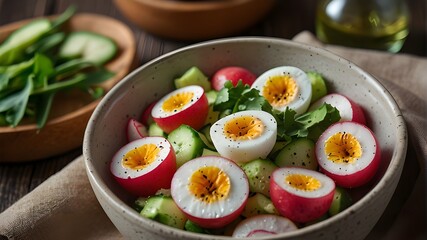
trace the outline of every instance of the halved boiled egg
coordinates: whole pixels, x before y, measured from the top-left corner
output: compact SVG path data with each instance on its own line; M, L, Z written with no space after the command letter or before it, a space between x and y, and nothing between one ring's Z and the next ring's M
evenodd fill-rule
M134 195L143 197L153 195L160 189L169 189L173 175L176 170L176 159L175 154L171 145L164 137L145 137L131 142L122 147L113 157L110 163L110 170L116 181L125 189Z
M187 215L188 219L202 227L209 228L218 228L223 227L235 220L240 215L244 208L249 194L249 186L247 178L242 169L233 162L225 158L218 156L206 156L193 159L187 162L178 169L173 177L171 185L171 195L178 207Z
M270 183L270 194L273 204L281 215L295 222L304 223L317 219L326 213L330 207L332 202L335 190L335 184L333 180L327 176L316 171L298 167L285 167L277 169L273 172Z
M151 113L153 119L164 132L169 133L183 124L188 125L197 130L199 130L204 124L208 114L209 109L208 100L201 86L193 85L192 85L174 90L162 98L153 106Z
M240 163L247 162L259 158L266 158L274 146L277 136L277 123L274 117L269 113L263 111L251 110L240 111L220 119L211 126L210 133L212 141L218 153L222 156Z
M257 215L246 219L240 222L236 227L233 232L232 236L236 238L243 238L266 237L276 235L282 233L293 231L298 229L296 225L290 220L284 217L275 215L267 214L263 214L261 215Z
M348 188L361 186L371 180L377 171L380 163L381 153L378 142L374 134L369 128L362 124L348 121L346 122L339 122L334 124L327 128L323 134L319 138L316 144L315 149L316 157L321 171L333 179L337 185Z
M312 95L312 87L311 82L306 73L302 70L296 67L290 66L281 66L269 70L259 76L252 85L252 87L259 90L261 95L271 104L273 108L280 111L284 111L288 107L294 110L299 114L304 113L309 107Z

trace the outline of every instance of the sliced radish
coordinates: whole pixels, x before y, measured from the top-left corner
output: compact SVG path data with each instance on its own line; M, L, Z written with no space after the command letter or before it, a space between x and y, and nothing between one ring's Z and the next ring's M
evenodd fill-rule
M233 232L232 236L238 238L255 237L259 237L275 235L282 233L293 231L298 229L296 225L290 220L284 217L274 215L266 214L261 215L257 215L246 219L242 221L238 224Z
M207 98L202 87L194 85L180 88L166 95L154 105L151 114L154 120L157 124L164 132L169 133L183 124L188 125L197 130L199 130L204 124L208 114L209 107Z
M249 194L249 186L247 178L242 169L233 162L225 158L217 156L206 156L193 159L187 162L178 169L173 177L171 187L171 193L172 197L180 209L187 215L188 219L200 226L206 228L218 228L223 227L237 219L243 210Z
M341 94L336 93L332 93L325 96L319 99L310 106L309 111L314 110L321 106L322 104L327 103L337 108L339 112L341 117L340 121L352 121L357 122L362 124L366 124L364 113L361 107L356 103L347 97Z
M317 219L327 212L332 202L335 189L335 184L333 180L327 176L319 172L303 168L295 167L283 167L285 168L280 168L273 172L270 183L270 194L272 202L280 214L295 222L302 223L308 222Z
M235 113L222 118L213 124L210 129L210 135L213 143L219 154L236 162L246 162L260 158L266 158L274 146L277 138L277 124L275 118L267 112L254 110L248 110Z
M332 125L321 135L316 144L316 157L319 164L320 170L333 179L337 185L348 188L361 186L371 180L377 171L380 163L381 155L380 147L374 134L369 128L362 124L355 122L339 122Z
M127 125L127 136L128 142L130 142L144 137L148 136L148 132L146 127L143 124L132 118L130 118Z
M282 66L271 69L260 75L252 85L252 87L259 90L261 95L265 97L266 99L276 110L283 111L288 107L300 114L305 112L308 108L310 104L312 96L312 87L311 82L306 73L300 69L292 66Z
M171 181L176 169L176 159L175 154L171 145L164 137L146 137L131 142L122 147L113 157L110 164L110 171L118 183L125 189L136 196L146 197L154 194L159 190L163 188L166 189L170 188Z

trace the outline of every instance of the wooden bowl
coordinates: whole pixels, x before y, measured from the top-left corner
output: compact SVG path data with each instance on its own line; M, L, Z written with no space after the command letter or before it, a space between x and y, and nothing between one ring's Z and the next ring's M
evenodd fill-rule
M93 111L100 100L95 100L79 91L59 92L55 97L51 112L47 123L42 129L38 129L35 123L25 123L14 128L10 127L0 127L0 162L17 162L41 159L60 154L76 148L82 145L85 128ZM116 73L114 77L100 85L107 91L110 89L130 71L132 67L136 49L136 45L133 33L126 25L114 19L100 15L90 14L77 14L71 18L66 27L71 31L80 30L85 30L99 33L109 37L115 40L119 49L117 56L106 65L107 69ZM4 40L10 33L32 20L28 19L0 27L0 42Z
M143 29L156 35L163 37L181 40L201 40L232 35L244 30L254 24L268 13L274 4L274 0L226 0L194 1L160 0L114 0L115 3L125 16L131 21Z

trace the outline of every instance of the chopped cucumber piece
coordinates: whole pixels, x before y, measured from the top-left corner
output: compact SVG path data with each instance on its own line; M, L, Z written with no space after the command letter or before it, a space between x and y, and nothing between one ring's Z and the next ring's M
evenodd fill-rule
M96 33L83 31L73 32L68 35L65 41L61 46L59 51L59 55L61 58L68 59L80 58L83 60L95 63L101 65L107 62L112 59L115 55L117 51L117 46L115 42L111 39Z
M134 202L133 208L138 212L141 212L144 207L146 203L147 199L146 197L138 197Z
M211 125L215 123L219 118L220 112L216 111L213 110L213 105L210 105L209 108L207 117L205 121L206 126L207 124Z
M299 138L294 140L290 143L285 146L277 155L274 162L275 162L277 166L282 167L293 166L297 166L302 167L313 170L317 170L318 165L317 161L315 157L315 145L313 141L307 138Z
M199 226L193 222L189 220L187 220L185 224L185 226L184 228L186 231L198 233L209 234L209 231Z
M352 205L352 199L349 193L344 188L340 187L336 187L332 203L331 204L329 211L328 211L330 216L336 215L337 214Z
M247 202L243 211L242 214L245 217L249 217L261 214L273 214L278 215L278 213L271 200L271 199L260 193L256 193L256 194L248 198Z
M248 177L250 189L251 192L261 193L269 197L270 195L270 178L273 171L278 168L273 162L267 159L258 159L249 162L243 165L242 168Z
M220 156L220 154L216 151L211 150L207 148L204 148L202 152L202 156Z
M200 129L200 132L205 135L205 136L207 139L211 144L213 143L210 135L210 130L211 124L208 124L206 125Z
M211 85L208 79L202 71L198 68L194 66L187 70L181 77L174 80L175 86L176 88L180 88L191 85L197 85L202 87L205 91L206 92L211 90Z
M307 75L311 82L312 90L312 94L311 103L326 95L327 93L327 89L325 81L322 75L316 72L307 72Z
M180 210L171 197L165 196L161 196L157 195L148 198L145 203L145 205L140 214L141 215L167 225L180 229L184 229L185 224L187 219L183 212Z
M204 133L197 132L199 133L200 140L201 139L205 145L207 149L214 151L216 151L216 149L214 145L213 144L209 138Z
M217 95L218 95L218 91L213 90L209 90L211 91L208 91L205 93L207 97L208 101L209 106L210 105L213 105L215 103Z
M270 153L269 152L268 158L273 159L275 159L277 155L289 142L290 141L277 141L273 147L273 148Z
M150 124L148 128L148 136L159 136L164 137L166 135L164 131L154 122Z
M51 22L47 19L39 19L30 22L12 33L9 36L3 43L0 47L0 65L8 65L23 60L24 55L26 48L36 42L37 40L51 29Z
M186 162L194 158L201 156L203 149L206 146L200 137L198 132L189 126L187 125L182 125L168 134L167 138L172 145L176 155L177 167L181 166Z

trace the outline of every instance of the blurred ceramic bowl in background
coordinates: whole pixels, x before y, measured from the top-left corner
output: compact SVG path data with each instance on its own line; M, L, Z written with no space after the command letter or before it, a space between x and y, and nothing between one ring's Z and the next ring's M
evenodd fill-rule
M274 0L201 0L197 1L171 0L114 0L115 4L127 18L142 29L159 36L179 40L200 40L228 36L244 30L253 25L268 13L274 4Z
M173 80L191 67L196 66L209 76L224 66L237 65L251 70L258 75L276 66L289 65L298 67L305 71L315 71L322 74L327 81L329 91L341 93L358 102L365 112L367 124L377 136L382 152L380 168L372 182L366 186L352 190L355 203L345 210L334 216L322 221L295 231L275 236L269 239L316 239L320 240L339 239L349 240L364 239L383 213L393 194L400 177L405 159L407 144L407 137L405 124L399 109L389 92L373 77L352 63L329 52L315 47L280 39L270 38L242 37L216 40L201 43L186 47L164 55L140 67L130 74L111 90L97 107L89 122L84 138L83 151L88 177L99 202L109 217L126 239L230 239L230 237L198 234L172 228L141 216L132 207L135 198L124 191L111 176L109 164L116 151L126 143L125 127L129 118L139 119L144 109L152 102L174 89Z

